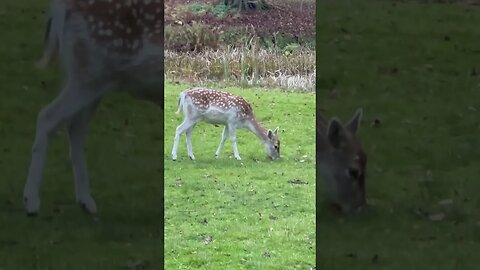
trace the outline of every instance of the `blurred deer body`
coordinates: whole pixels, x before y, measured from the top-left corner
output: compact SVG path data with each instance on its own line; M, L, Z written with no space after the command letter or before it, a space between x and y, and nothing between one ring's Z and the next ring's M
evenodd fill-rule
M36 133L32 149L32 157L24 193L24 201L27 213L34 214L39 211L40 204L39 193L49 141L56 130L66 123L69 137L70 155L75 178L75 189L77 201L90 213L96 213L96 204L91 196L84 152L84 142L88 124L102 98L110 92L126 91L138 98L151 101L159 105L163 103L163 1L155 0L126 0L122 1L102 0L52 0L45 38L45 47L43 56L38 63L38 67L47 67L57 55L66 74L66 82L60 94L38 114Z

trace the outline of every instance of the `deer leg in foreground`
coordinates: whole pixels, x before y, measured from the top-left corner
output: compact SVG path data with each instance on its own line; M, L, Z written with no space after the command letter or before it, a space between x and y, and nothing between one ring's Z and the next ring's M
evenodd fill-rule
M84 109L74 117L68 127L68 131L70 148L70 157L74 173L76 200L82 207L86 211L91 214L96 213L96 205L94 200L91 195L90 191L89 180L85 155L85 139L88 125L100 101L98 101Z
M195 160L195 157L193 153L192 146L192 139L191 141L192 132L196 124L193 125L185 131L186 137L186 141L188 156L189 156L191 160Z
M226 126L225 125L222 134L222 138L218 148L215 154L215 158L218 159L221 151L227 138L228 134L228 127Z
M241 157L239 155L236 142L236 128L232 126L229 126L228 129L230 135L231 143L232 141L232 146L235 158L238 160L241 160Z
M82 109L91 104L102 95L101 91L84 91L71 85L66 87L60 95L39 113L37 121L36 132L32 150L32 156L26 183L24 189L24 202L28 215L35 215L38 211L40 207L39 190L40 188L46 159L49 140L54 133L60 126L64 122L69 120L75 115L79 113Z
M175 133L174 143L172 149L172 160L174 160L174 162L177 158L177 153L180 136L193 125L195 124L194 122L189 120L185 119L183 123L179 125L176 129L176 135Z

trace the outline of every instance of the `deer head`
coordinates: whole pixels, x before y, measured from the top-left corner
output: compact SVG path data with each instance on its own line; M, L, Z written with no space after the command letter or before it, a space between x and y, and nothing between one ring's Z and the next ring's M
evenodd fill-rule
M267 138L264 142L265 148L265 150L270 159L275 160L280 158L280 141L278 137L278 127L273 131L269 129L267 132Z
M361 209L366 205L365 186L366 166L367 158L357 134L359 128L363 110L359 109L348 123L344 125L336 118L332 118L327 124L325 118L321 117L317 126L317 136L319 136L320 142L317 149L318 154L317 164L319 173L325 179L327 195L330 201L344 212Z

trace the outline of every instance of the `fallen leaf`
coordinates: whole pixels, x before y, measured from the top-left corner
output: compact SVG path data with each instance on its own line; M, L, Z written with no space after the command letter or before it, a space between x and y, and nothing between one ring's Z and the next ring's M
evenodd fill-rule
M381 124L381 120L377 118L371 123L371 127L379 127Z
M453 200L451 199L446 199L439 201L438 204L444 206L450 205L453 204Z
M350 258L356 258L357 257L355 253L348 253L346 256Z
M423 217L427 215L428 213L423 210L424 209L418 208L416 209L414 209L413 212L417 215L421 217Z
M308 184L308 182L305 182L299 179L291 179L293 180L289 180L288 183L293 184Z
M435 214L431 214L429 215L429 219L432 221L441 221L445 218L445 214L443 213L437 213Z

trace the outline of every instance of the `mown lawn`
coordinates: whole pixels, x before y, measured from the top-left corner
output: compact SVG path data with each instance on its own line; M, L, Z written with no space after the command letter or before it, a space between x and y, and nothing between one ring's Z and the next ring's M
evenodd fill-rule
M262 143L252 134L245 130L237 130L237 144L242 161L234 160L230 140L226 142L219 160L213 158L221 137L222 128L200 122L193 131L192 143L196 161L191 161L187 155L184 134L180 141L177 161L171 161L171 150L176 127L183 121L183 114L175 114L179 93L190 87L186 85L167 84L165 95L165 263L166 269L310 269L315 263L315 136L315 101L314 94L309 94L260 89L218 88L244 96L251 103L258 118L268 128L280 127L281 160L272 161L267 158ZM290 184L289 180L301 180L306 184Z
M480 98L480 31L480 8L474 7L417 3L413 1L374 1L327 0L317 2L319 12L317 18L318 93L322 102L318 105L328 110L330 115L338 115L345 120L351 117L357 107L364 107L364 117L360 133L369 156L367 187L370 207L366 212L352 217L339 217L328 211L322 198L318 198L318 227L320 260L317 269L403 269L478 269L480 244L480 183L478 178L480 154L479 102ZM374 119L380 119L380 126L370 127Z
M42 203L38 218L27 218L22 204L22 194L29 164L37 112L54 98L59 89L61 74L54 66L46 71L36 70L32 64L41 56L45 18L41 11L48 6L48 1L19 0L3 2L0 8L0 38L2 42L0 49L0 84L1 88L0 113L0 270L30 269L133 269L148 264L150 269L159 269L162 262L161 249L161 188L162 184L161 157L163 151L162 132L162 115L157 107L140 101L135 101L124 95L117 95L106 98L91 125L87 145L87 152L92 190L99 209L99 222L95 223L75 205L74 186L65 131L61 132L52 140L41 193Z

